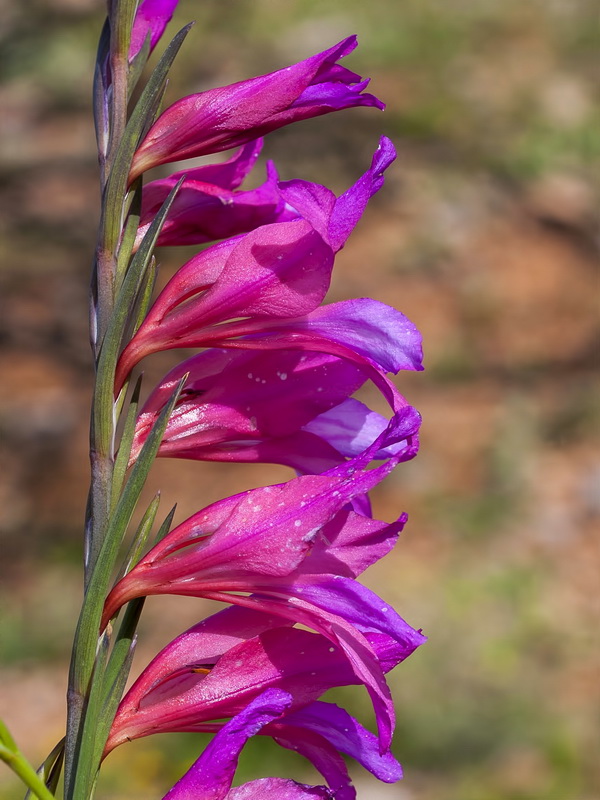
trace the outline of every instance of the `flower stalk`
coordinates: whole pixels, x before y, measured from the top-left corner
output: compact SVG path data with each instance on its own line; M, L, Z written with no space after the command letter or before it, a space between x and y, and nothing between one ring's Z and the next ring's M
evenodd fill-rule
M54 795L48 788L45 782L40 775L27 760L18 748L13 738L4 722L0 719L0 758L20 779L28 788L30 794L39 800L54 800ZM44 773L42 766L42 776Z

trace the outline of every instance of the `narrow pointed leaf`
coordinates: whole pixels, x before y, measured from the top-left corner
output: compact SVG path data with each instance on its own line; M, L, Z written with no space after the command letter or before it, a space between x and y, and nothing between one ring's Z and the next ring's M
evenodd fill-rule
M177 505L174 505L162 524L155 538L153 545L154 546L157 544L169 533L173 519L176 509Z
M131 95L141 76L148 60L150 54L151 44L151 33L149 32L146 37L143 46L130 63L129 71L128 86L129 94Z
M166 92L168 82L166 80L154 97L152 103L148 108L145 122L141 130L140 141L144 138L160 114L162 109L164 97Z
M141 207L142 188L141 181L136 181L131 190L132 200L118 252L117 265L116 283L115 287L117 292L123 275L126 273L133 250L134 245L139 226Z
M136 316L131 329L131 338L135 334L141 325L145 318L151 305L154 288L155 287L158 270L155 257L153 256L146 271L143 282L138 295Z
M133 467L111 519L107 536L106 550L107 550L105 561L110 562L110 575L114 567L114 562L121 542L128 526L149 472L158 451L167 423L187 377L186 375L179 383L172 395L170 401L163 410L144 445L138 459ZM102 568L107 569L109 563L105 563Z
M142 381L142 376L140 375L136 383L130 402L125 422L115 463L113 475L113 489L112 496L116 500L120 493L129 460L135 430L135 426L139 408L139 400Z
M107 184L103 201L105 212L102 222L102 245L107 252L115 252L121 232L122 200L126 192L129 171L133 156L143 133L153 121L157 106L157 98L162 98L165 82L170 68L192 24L185 27L173 38L147 83L132 113L118 148Z
M148 507L140 523L132 541L130 549L124 563L124 567L119 578L131 570L138 562L144 550L147 541L155 521L160 501L160 493L157 493Z
M73 776L74 797L89 797L90 785L94 778L97 768L93 765L95 748L96 726L102 705L102 675L107 666L110 641L108 631L100 639L97 658L93 668L94 678L91 682L91 688L87 705L85 722L81 734L81 742L79 754L77 771Z
M95 739L94 758L95 764L99 765L116 711L123 694L132 664L136 640L136 630L143 607L146 598L140 598L128 604L102 681L102 709L97 722Z
M187 377L186 375L180 382L174 391L170 401L163 410L144 445L137 461L132 469L122 494L113 514L90 579L78 625L74 647L75 654L72 662L75 666L71 678L71 685L83 695L87 692L93 671L103 605L124 535L161 442L168 420ZM88 711L88 719L94 718Z
M64 743L60 753L50 770L46 779L46 787L54 794L56 794L61 774L65 756L64 749Z
M114 389L114 372L121 340L132 310L135 305L147 269L151 261L152 252L170 208L183 180L183 177L169 194L145 235L131 263L123 281L100 353L94 407L95 412L94 423L97 440L106 444L111 436L112 426L112 400Z

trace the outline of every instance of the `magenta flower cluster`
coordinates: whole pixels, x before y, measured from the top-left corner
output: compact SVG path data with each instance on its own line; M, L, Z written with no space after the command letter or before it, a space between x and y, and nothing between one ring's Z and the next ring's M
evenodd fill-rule
M146 667L120 703L104 754L126 741L159 732L200 731L215 733L215 738L185 776L168 793L165 800L293 800L356 798L342 754L350 755L383 782L399 780L402 769L390 752L395 710L385 676L425 640L383 600L356 580L360 573L390 551L407 519L404 514L391 524L372 518L368 493L400 463L416 456L420 415L400 394L388 375L422 368L420 332L401 312L367 297L323 305L337 253L344 245L396 155L391 141L382 137L367 170L339 197L322 185L299 180L281 181L272 162L267 163L265 181L252 190L239 188L257 161L266 134L292 122L356 106L384 108L380 100L365 91L368 81L338 63L357 46L352 36L327 50L272 74L182 98L159 115L137 148L129 176L130 183L155 166L239 147L227 160L186 170L144 185L137 248L172 187L183 180L158 239L158 245L210 245L186 262L165 286L121 354L116 373L116 397L139 362L152 353L177 348L203 348L171 370L152 391L137 418L129 466L135 462L157 418L182 378L186 379L159 449L159 456L216 461L265 462L293 467L297 475L286 483L250 490L205 507L170 531L113 588L105 603L101 631L128 601L151 595L170 594L208 598L226 603L228 607L177 637ZM327 784L314 787L269 777L231 788L239 754L249 736L265 735L311 760ZM132 60L149 39L154 48L173 12L177 0L143 0L135 19L130 54ZM362 684L372 697L379 735L367 731L342 708L319 699L329 688ZM367 380L376 384L391 411L383 417L352 396Z

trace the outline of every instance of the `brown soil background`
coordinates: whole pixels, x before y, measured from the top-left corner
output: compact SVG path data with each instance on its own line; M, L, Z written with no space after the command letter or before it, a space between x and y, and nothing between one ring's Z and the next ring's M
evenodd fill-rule
M360 800L596 800L600 795L597 730L600 716L599 599L598 307L600 148L597 73L600 20L593 0L452 2L375 0L186 2L182 2L176 21L198 20L173 74L169 98L279 68L357 31L362 47L347 63L373 79L373 91L389 103L385 114L360 109L307 122L271 135L265 150L284 178L303 177L342 190L366 168L381 131L394 138L400 158L338 261L329 300L368 295L397 306L419 325L425 338L427 372L400 376L400 388L424 414L422 449L416 461L401 466L376 494L376 514L386 519L408 510L410 522L394 554L367 574L367 581L431 638L393 677L400 726L395 747L407 775L401 785L381 788L356 770ZM81 532L88 478L86 443L91 374L87 334L88 274L99 208L89 91L102 9L95 0L0 0L3 82L0 88L0 291L0 550L0 712L31 759L40 760L62 734L66 662L79 602ZM133 743L109 760L98 798L158 798L202 748L200 738L170 736ZM290 475L280 468L160 462L151 483L163 491L165 510L178 501L178 520L218 497ZM172 599L149 603L135 668L140 668L157 649L207 611L204 603ZM241 779L279 773L312 780L303 766L264 742L252 743L241 762ZM336 694L369 724L369 703L355 690ZM184 261L188 251L161 250L163 277ZM173 363L174 353L149 361L147 386ZM7 772L0 770L0 798L22 796Z

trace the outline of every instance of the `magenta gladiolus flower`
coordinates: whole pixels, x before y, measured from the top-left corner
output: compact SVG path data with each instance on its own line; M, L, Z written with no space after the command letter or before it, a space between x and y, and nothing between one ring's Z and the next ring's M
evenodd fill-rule
M368 492L389 474L402 457L402 453L388 458L387 462L373 469L367 469L374 455L383 447L406 438L406 427L412 429L413 417L409 412L402 421L397 414L382 435L358 456L319 475L305 475L282 484L250 490L219 501L198 512L175 528L142 558L135 568L119 581L107 598L103 620L103 628L121 605L137 596L166 593L195 594L206 591L221 591L227 583L226 591L256 591L259 583L267 590L270 583L291 575L298 579L305 575L300 566L322 539L330 549L334 542L352 542L370 552L373 526L392 535L402 529L405 519L402 515L397 522L389 524L356 514L349 517L345 510L350 503ZM348 530L341 529L335 519L341 511Z
M419 369L421 364L420 335L414 325L399 312L375 301L364 299L318 308L328 290L335 252L341 248L358 220L370 196L381 187L383 171L396 156L390 141L383 137L370 169L339 199L323 187L297 181L289 190L294 209L301 207L305 218L265 225L247 234L210 247L183 266L161 292L142 325L123 352L117 368L116 387L118 391L133 367L144 357L158 351L172 348L213 346L258 349L299 349L319 351L347 358L362 366L381 387L381 372L396 372L400 369Z
M157 417L182 377L188 375L185 388L169 420L158 455L202 460L277 463L289 466L301 472L314 473L330 468L364 451L385 429L389 421L349 396L363 384L366 377L362 371L348 361L321 353L290 351L229 352L211 348L186 360L173 369L152 392L138 418L130 459L133 463ZM415 434L402 441L374 455L377 459L397 454L404 448L407 460L416 454ZM397 392L395 407L409 406ZM419 416L414 412L415 433L419 423Z
M136 152L129 177L131 181L147 170L157 165L222 151L251 141L289 123L356 106L385 107L374 95L363 93L369 81L335 63L354 50L358 42L353 35L331 48L294 65L263 76L182 98L164 111L149 131Z
M126 740L146 736L154 732L185 731L219 731L224 723L210 721L236 715L266 690L285 690L291 698L283 716L262 728L261 733L272 737L281 745L299 752L311 761L334 789L342 792L336 798L354 798L340 752L350 755L381 780L392 783L401 777L401 767L385 748L382 752L376 738L343 710L328 703L314 702L322 693L335 686L351 685L358 682L342 652L323 636L294 628L278 626L275 618L245 609L230 607L195 626L177 638L160 653L143 672L121 703L107 745L106 753ZM382 670L387 672L411 654L425 640L422 635L405 624L395 638L365 629L365 637L373 648Z
M210 598L267 612L310 627L326 636L345 653L355 675L367 688L374 702L384 748L389 746L393 724L393 706L376 655L361 629L382 632L393 638L403 635L405 624L378 596L354 581L354 562L363 568L381 556L382 541L385 553L406 520L404 516L391 525L348 511L348 503L366 493L391 471L400 458L396 455L376 469L365 470L375 452L397 437L404 438L401 421L395 417L388 430L358 457L319 476L303 476L281 485L253 490L213 504L178 526L147 554L114 588L106 600L102 623L103 629L118 609L132 598L155 594L177 594ZM341 561L334 575L327 572L336 561ZM333 563L328 549L337 546ZM355 562L357 549L362 555Z
M325 787L311 787L289 780L274 778L259 779L235 788L231 788L240 752L247 740L261 731L264 726L284 713L291 700L290 696L279 690L268 690L222 728L188 772L167 794L163 800L250 800L321 800L333 799L334 794Z
M286 205L279 190L277 173L272 162L267 163L267 180L257 188L247 191L235 191L255 162L262 147L262 140L248 144L228 161L221 164L206 165L176 173L166 178L151 182L143 187L140 225L136 241L137 246L162 204L181 177L185 178L174 201L158 239L157 246L201 244L242 234L269 223L295 218L299 215Z
M285 689L292 697L291 710L303 709L332 687L360 684L342 650L324 636L277 623L273 616L244 608L230 607L187 630L161 651L142 673L121 702L106 747L106 754L129 739L144 737L156 732L211 731L220 727L213 721L234 715L265 689L275 687ZM387 672L411 654L425 639L422 635L403 622L395 638L381 632L364 631L365 640L374 652L381 670ZM378 743L372 750L379 752Z

